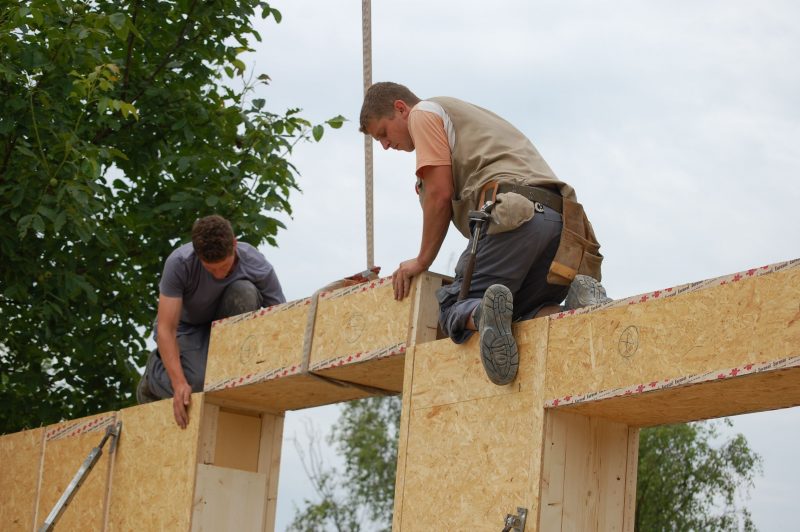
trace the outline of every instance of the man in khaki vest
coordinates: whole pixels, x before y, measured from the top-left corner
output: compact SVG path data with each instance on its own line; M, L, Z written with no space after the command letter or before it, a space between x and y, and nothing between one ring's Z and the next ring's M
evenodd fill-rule
M469 212L493 200L490 220L480 231L474 272L466 297L458 298L471 246L464 251L456 267L454 282L438 291L441 327L457 343L465 342L477 329L480 335L482 361L489 379L501 386L514 381L520 360L511 330L511 322L609 301L599 281L602 256L591 226L575 196L573 188L558 179L530 141L510 123L491 112L455 98L438 97L421 100L403 85L382 81L368 88L360 114L360 131L373 137L386 149L416 151L417 190L423 211L423 227L419 255L400 264L392 276L395 299L407 297L414 276L428 269L438 253L451 221L466 238L473 238Z

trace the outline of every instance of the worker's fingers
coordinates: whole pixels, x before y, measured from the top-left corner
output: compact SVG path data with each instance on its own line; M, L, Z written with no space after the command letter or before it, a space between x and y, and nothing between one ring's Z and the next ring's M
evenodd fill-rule
M187 386L176 391L173 398L173 411L176 422L181 428L185 428L188 424L188 410L191 400L191 389Z
M407 277L404 284L403 298L407 297L409 295L411 287L412 281L411 282L412 277Z
M185 406L180 398L177 397L173 399L173 411L175 420L177 425L183 429L186 428L187 422L187 415Z

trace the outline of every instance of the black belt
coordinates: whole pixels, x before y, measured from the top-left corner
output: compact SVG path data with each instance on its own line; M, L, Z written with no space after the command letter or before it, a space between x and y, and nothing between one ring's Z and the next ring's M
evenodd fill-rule
M552 209L558 213L562 213L562 198L560 194L551 190L542 187L522 185L518 185L507 183L499 183L496 194L511 192L519 194L533 202L537 202Z

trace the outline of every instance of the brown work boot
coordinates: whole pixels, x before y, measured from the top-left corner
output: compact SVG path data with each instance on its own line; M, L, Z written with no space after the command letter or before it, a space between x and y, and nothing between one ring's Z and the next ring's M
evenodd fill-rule
M519 356L516 342L513 337L511 327L513 315L513 296L510 290L504 285L496 284L490 286L486 291L482 300L473 317L480 334L480 352L483 365L487 375L492 382L498 385L506 385L515 379L519 364Z

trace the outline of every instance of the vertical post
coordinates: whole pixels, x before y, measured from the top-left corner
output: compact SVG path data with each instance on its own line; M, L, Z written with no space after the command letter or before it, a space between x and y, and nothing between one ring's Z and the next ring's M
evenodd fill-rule
M373 161L372 140L370 136L365 133L364 138L365 164L365 194L367 262L367 270L374 267L373 220ZM363 66L363 86L365 94L372 82L371 62L371 0L362 0L362 44Z

